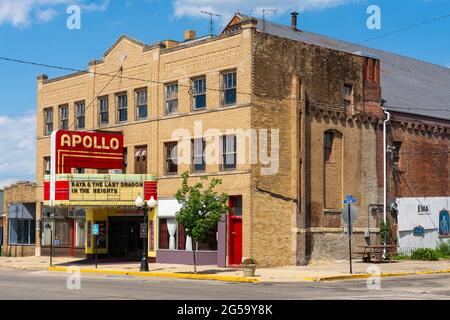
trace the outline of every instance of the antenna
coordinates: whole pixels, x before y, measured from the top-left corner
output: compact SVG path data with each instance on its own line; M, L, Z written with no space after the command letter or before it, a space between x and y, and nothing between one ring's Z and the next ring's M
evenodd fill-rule
M278 11L278 9L270 8L264 8L260 9L256 9L251 11L254 12L262 12L263 20L263 32L265 32L265 30L266 12L270 12L274 14L275 15Z
M207 11L199 11L202 13L210 16L210 36L214 35L213 34L214 24L213 17L221 17L221 15L219 14L214 13Z

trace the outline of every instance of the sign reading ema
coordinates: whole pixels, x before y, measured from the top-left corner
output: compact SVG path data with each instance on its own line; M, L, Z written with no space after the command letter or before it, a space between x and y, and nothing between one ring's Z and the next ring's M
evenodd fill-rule
M135 199L140 195L149 200L152 196L157 200L157 188L156 177L152 175L125 175L121 174L113 175L105 175L101 174L85 175L79 175L56 175L55 188L55 196L54 205L59 206L113 206L118 207L123 206L127 207L131 206L135 206ZM50 204L50 177L46 176L44 183L44 205Z

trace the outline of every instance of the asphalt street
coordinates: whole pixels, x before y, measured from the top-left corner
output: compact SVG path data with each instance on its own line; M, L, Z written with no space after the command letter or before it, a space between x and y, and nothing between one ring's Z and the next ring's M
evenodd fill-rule
M241 300L245 299L258 300L289 299L331 299L335 300L360 299L450 299L450 274L406 277L386 278L381 278L381 290L368 290L366 280L359 280L328 282L269 283L250 284L192 280L185 280L158 278L147 278L82 274L80 282L81 289L68 289L67 284L68 274L59 272L10 270L0 270L0 300L72 300L85 299L90 300L133 299L204 300L216 299L225 300Z

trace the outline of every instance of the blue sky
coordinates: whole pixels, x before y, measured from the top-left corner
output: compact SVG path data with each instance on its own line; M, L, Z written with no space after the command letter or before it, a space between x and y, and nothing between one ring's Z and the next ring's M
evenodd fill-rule
M87 62L100 57L110 47L121 34L127 34L147 43L168 39L181 40L185 29L194 29L200 35L209 33L209 20L198 12L203 9L215 11L224 15L216 24L216 32L236 10L249 15L261 16L261 8L278 8L277 15L267 14L267 19L286 24L290 23L289 11L294 10L300 11L299 26L303 29L354 42L358 42L450 13L449 0L300 0L252 0L138 0L0 0L0 56L69 67L77 69L87 69ZM16 180L34 180L34 140L33 115L35 108L36 76L43 73L53 77L65 73L57 70L0 61L0 72L4 79L0 87L1 100L0 107L0 187ZM366 45L450 67L450 17L432 23L366 43ZM66 21L69 16L66 12L67 7L74 2L81 7L81 30L69 30L66 26ZM366 27L367 7L375 4L381 8L381 30L370 30Z

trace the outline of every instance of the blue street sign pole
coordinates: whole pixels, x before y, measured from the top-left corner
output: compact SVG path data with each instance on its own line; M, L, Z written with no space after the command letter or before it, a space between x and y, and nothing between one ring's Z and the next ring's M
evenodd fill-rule
M352 274L352 240L351 242L352 230L351 211L351 205L352 203L356 203L356 199L354 197L350 195L346 195L346 197L344 201L344 204L346 204L348 209L348 221L347 230L349 238L348 237L349 247L349 264L350 274Z

